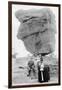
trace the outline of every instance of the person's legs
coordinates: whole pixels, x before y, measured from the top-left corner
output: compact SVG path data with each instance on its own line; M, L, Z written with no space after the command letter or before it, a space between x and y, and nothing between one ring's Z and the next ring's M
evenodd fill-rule
M41 79L42 83L44 80L43 71L41 71L41 75L42 81Z
M30 76L31 72L31 69L28 70L28 75L26 76Z
M33 74L35 77L36 79L36 71L34 67L33 69Z

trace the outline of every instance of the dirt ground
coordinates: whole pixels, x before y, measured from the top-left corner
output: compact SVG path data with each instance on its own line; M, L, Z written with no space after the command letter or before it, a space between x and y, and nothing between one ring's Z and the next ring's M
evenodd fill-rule
M39 84L38 79L36 78L32 78L27 76L27 61L29 60L24 60L23 58L22 60L16 59L18 60L14 59L13 58L12 67L12 85L22 85L26 84L24 85L29 84ZM57 75L53 75L53 77L51 74L49 82L42 83L42 84L49 83L58 83L58 76ZM23 68L18 68L21 66L25 67Z

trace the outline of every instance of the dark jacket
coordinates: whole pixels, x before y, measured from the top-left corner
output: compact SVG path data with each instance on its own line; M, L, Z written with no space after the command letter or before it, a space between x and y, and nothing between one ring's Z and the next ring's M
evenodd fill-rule
M50 70L48 65L46 65L44 66L43 75L44 80L42 81L42 78L40 68L39 63L38 62L38 82L47 82L50 80Z

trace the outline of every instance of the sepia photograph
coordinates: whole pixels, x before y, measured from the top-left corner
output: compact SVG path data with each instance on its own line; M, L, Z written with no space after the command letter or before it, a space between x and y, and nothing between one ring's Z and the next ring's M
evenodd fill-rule
M9 71L8 69L9 75L9 88L14 87L18 87L41 86L58 85L60 84L60 5L58 4L47 4L35 3L17 2L9 2L8 7L9 5L8 13L9 11Z

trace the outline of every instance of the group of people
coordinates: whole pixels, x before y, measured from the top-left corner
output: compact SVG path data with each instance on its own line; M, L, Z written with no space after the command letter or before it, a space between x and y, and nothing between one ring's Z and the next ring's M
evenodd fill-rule
M33 59L32 61L31 59L28 63L28 75L26 76L30 76L31 75L31 71L36 78L36 75L37 73L38 78L38 82L48 82L50 79L50 75L49 71L50 73L49 66L48 65L44 65L43 60L43 58L41 54L38 55L39 59L37 63L38 64L35 66ZM39 72L36 73L36 67L37 66L37 71Z

